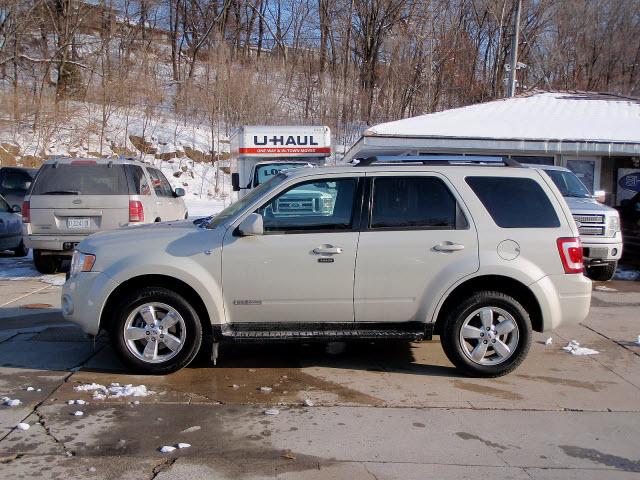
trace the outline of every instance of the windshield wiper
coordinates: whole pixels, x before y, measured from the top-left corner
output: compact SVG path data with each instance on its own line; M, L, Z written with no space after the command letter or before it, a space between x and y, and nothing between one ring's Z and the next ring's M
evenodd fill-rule
M42 195L78 195L82 192L75 190L53 190L51 191L47 191L41 194Z

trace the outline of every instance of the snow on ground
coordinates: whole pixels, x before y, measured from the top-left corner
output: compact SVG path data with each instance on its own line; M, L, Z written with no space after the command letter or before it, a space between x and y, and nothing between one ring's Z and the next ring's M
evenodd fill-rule
M95 383L90 384L85 384L74 387L74 391L81 392L93 392L93 400L103 400L107 398L119 398L128 396L143 397L154 394L155 392L148 390L145 385L132 386L132 384L122 385L118 383L113 383L107 387L103 385Z
M615 280L621 280L640 281L640 271L629 267L622 266L618 266L613 278Z
M41 282L59 286L63 285L65 281L65 274L45 275L38 272L33 265L32 251L27 257L15 257L10 254L4 255L0 254L0 280L9 280L13 281L17 280L34 279L40 280Z

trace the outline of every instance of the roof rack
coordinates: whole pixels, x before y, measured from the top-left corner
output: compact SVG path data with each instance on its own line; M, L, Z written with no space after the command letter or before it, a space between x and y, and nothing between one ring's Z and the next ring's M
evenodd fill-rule
M390 164L388 163L397 164L401 163L412 164L418 163L426 165L466 165L470 164L479 165L502 165L510 167L522 167L519 162L511 158L499 156L480 156L476 155L472 156L456 155L436 155L410 156L373 156L362 159L358 159L354 166L370 166L375 163Z

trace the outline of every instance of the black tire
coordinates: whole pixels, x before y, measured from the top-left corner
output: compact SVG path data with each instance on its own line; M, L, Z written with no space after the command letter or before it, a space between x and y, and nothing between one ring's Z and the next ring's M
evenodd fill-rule
M51 274L56 273L60 271L61 263L59 257L52 255L45 255L39 250L34 250L33 253L34 266L40 273L45 274Z
M610 262L605 265L601 266L594 266L586 268L586 276L591 279L595 281L608 281L612 279L615 273L617 266L617 262Z
M482 291L476 293L448 312L442 326L441 335L441 342L445 353L451 362L465 374L474 377L496 377L505 375L517 368L527 355L531 344L532 330L529 314L519 302L512 297L501 292L491 291ZM461 330L466 319L475 311L483 307L490 307L502 309L512 316L517 326L518 339L512 353L501 363L490 365L480 364L468 357L461 342Z
M113 346L122 361L131 368L137 372L145 374L162 375L172 373L188 365L197 355L202 343L202 326L196 311L191 306L181 295L162 287L144 287L123 297L113 311L113 317L109 328ZM130 351L124 336L124 328L130 314L137 308L144 304L153 302L165 304L176 310L185 322L185 334L182 347L173 358L163 362L151 363L138 358Z
M24 257L28 255L29 251L29 249L25 247L24 243L25 242L21 241L19 246L14 249L13 250L15 257Z

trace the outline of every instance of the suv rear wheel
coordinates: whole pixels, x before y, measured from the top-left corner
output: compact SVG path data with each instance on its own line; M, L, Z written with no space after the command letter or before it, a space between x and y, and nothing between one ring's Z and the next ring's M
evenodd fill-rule
M145 287L124 297L114 310L114 319L110 331L113 344L121 359L132 368L142 373L153 374L166 374L174 372L189 364L197 354L202 342L202 328L197 313L182 296L170 290L159 287Z
M500 292L484 291L476 293L449 312L446 317L442 328L441 341L446 355L454 365L468 375L478 377L495 377L504 375L514 370L525 358L530 348L532 331L529 315L520 303L512 297Z
M52 274L61 271L61 262L59 257L54 255L44 255L41 250L33 250L33 259L35 268L42 274Z

